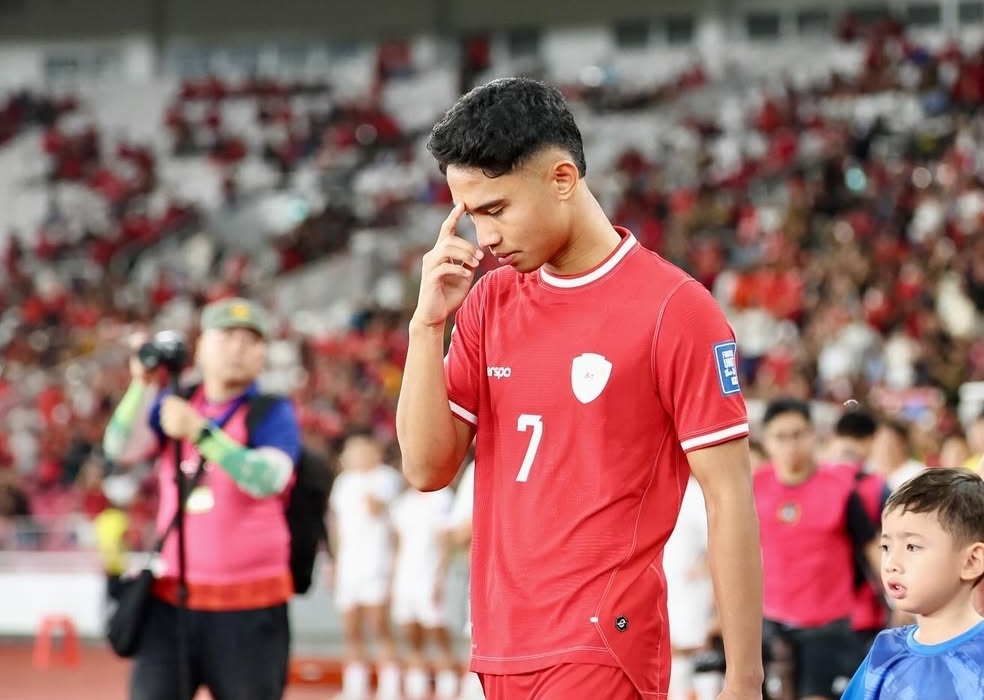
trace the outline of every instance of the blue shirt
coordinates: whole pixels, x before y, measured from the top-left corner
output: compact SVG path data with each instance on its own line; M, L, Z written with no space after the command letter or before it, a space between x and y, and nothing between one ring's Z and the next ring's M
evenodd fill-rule
M882 631L876 639L868 655L856 673L840 700L981 700L984 696L984 620L966 632L950 640L936 645L923 645L915 640L916 625Z
M285 397L271 405L250 435L250 448L265 447L273 447L286 453L295 464L299 459L302 447L301 433L292 402L288 398ZM170 390L166 389L158 394L152 405L149 417L149 425L156 434L162 447L166 443L167 439L160 424L160 412L162 399L170 394ZM251 399L260 393L255 382L238 399L248 404Z

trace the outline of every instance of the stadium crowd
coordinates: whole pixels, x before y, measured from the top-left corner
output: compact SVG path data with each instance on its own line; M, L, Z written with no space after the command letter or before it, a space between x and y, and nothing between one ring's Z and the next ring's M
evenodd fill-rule
M984 451L984 420L959 415L961 385L984 379L984 343L979 332L984 304L984 137L984 47L922 45L894 21L864 28L845 22L839 40L864 49L864 60L856 73L833 73L822 84L769 86L755 105L738 116L706 111L680 117L685 138L622 152L610 172L588 175L614 184L609 214L648 246L689 271L713 292L733 323L739 340L741 379L750 406L787 396L836 406L855 399L880 417L869 460L891 485L922 467L975 465ZM413 205L450 206L450 193L409 134L374 98L381 86L416 71L409 53L397 44L384 46L368 96L348 103L332 99L330 85L256 80L237 85L216 77L184 83L160 119L173 138L170 152L111 138L77 119L85 100L18 92L0 105L0 148L29 129L42 129L47 183L73 183L100 200L107 215L97 222L74 219L53 196L41 228L5 237L0 274L0 413L9 429L0 434L0 549L74 548L85 538L85 525L116 502L126 504L131 547L146 546L156 510L155 482L147 470L124 471L101 455L100 436L129 379L119 353L133 329L154 326L163 308L193 329L188 310L219 298L241 294L263 299L270 282L344 250L356 229L405 224ZM394 421L420 249L407 248L401 258L405 303L387 306L360 299L344 328L318 334L303 331L292 318L279 318L276 345L301 364L292 392L307 443L335 460L350 429L367 428L383 443L387 462L398 466ZM201 204L172 197L156 181L160 159L206 156L222 180L223 211L233 211L241 197L236 168L252 147L279 175L277 187L286 188L299 165L349 163L353 180L360 171L417 166L428 173L410 186L383 187L371 204L335 201L257 251L225 248L212 239ZM600 114L646 115L721 89L696 64L659 89L637 92L616 83L563 85L572 104ZM221 101L246 96L255 100L255 118L268 138L253 145L222 120ZM135 279L134 270L159 244L178 241L184 250L183 264L160 268L153 279ZM841 459L843 442L820 425L819 458ZM474 45L461 72L473 79L488 65L487 52ZM323 97L323 104L299 113L290 97ZM915 118L898 117L914 104Z

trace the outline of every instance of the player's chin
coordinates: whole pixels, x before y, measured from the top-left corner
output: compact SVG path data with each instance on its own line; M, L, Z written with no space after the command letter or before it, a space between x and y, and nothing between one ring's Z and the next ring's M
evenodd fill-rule
M507 264L515 270L520 273L526 274L534 272L540 268L547 261L543 261L518 253L511 255Z

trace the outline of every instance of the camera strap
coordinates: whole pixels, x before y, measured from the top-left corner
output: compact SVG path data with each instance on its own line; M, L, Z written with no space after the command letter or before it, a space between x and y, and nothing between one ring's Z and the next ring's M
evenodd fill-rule
M237 398L221 417L210 422L220 428L224 426L228 421L247 401L249 397L245 394ZM205 475L207 460L204 456L200 455L197 467L187 486L187 492L189 497ZM176 511L166 528L156 541L151 553L155 555L161 553L167 537L177 528L178 514ZM180 471L181 465L176 464L174 468Z

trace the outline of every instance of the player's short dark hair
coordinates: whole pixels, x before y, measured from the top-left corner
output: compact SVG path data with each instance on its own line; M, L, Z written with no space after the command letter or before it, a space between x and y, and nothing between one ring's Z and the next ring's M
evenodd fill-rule
M909 480L892 493L886 503L884 510L885 515L895 511L918 513L935 513L942 528L960 543L984 542L984 479L967 469L943 468L930 468Z
M476 87L459 99L433 128L426 146L437 161L442 172L450 165L480 169L486 176L494 178L510 173L546 148L559 147L568 151L581 176L587 174L581 133L561 92L555 87L528 78L504 78Z
M776 418L781 415L792 413L800 415L805 419L807 423L812 424L811 410L809 404L801 400L789 398L781 398L772 401L767 405L761 421L763 426L767 426Z
M844 412L837 421L834 427L834 434L838 437L862 440L872 438L877 431L878 423L874 415L868 411L862 409Z

